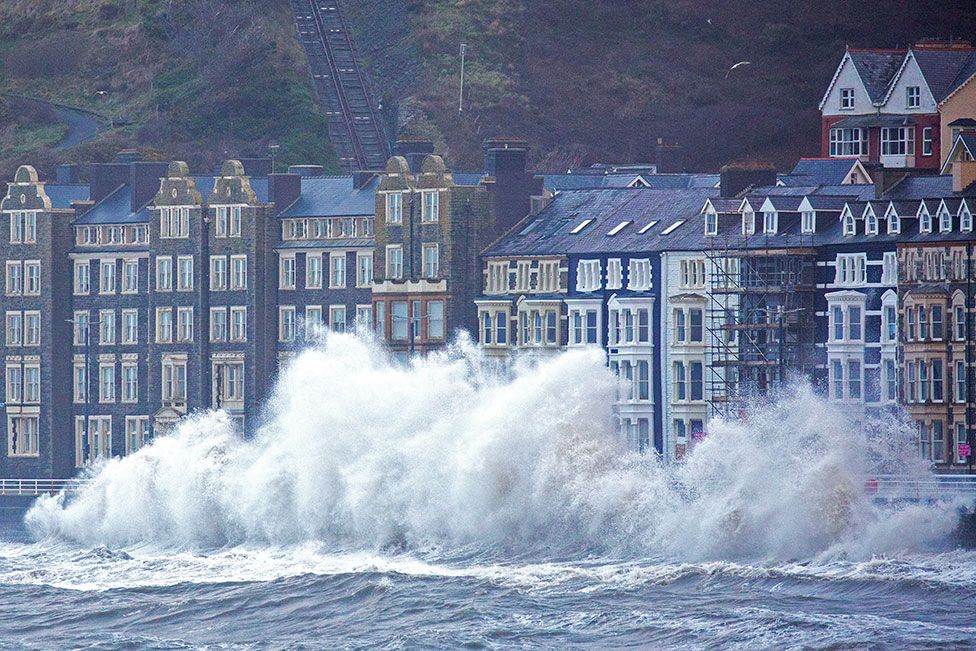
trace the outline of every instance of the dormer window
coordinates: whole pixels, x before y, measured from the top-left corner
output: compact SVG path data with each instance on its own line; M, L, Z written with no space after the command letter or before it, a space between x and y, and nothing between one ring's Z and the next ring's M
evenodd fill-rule
M940 232L951 232L952 228L952 217L944 203L941 203L938 211L939 223L939 228Z
M910 86L906 88L906 108L912 109L920 107L920 86Z
M816 230L816 212L811 210L802 212L801 219L801 232L804 234L813 234Z
M877 235L879 226L877 217L870 203L866 208L864 213L865 227L865 233L868 235Z
M845 206L842 216L843 224L843 232L844 236L852 236L856 234L856 224L855 219L849 207Z
M886 214L887 220L887 228L888 234L896 234L900 233L900 218L893 204L890 204Z
M973 216L968 206L964 200L959 208L960 230L964 232L971 232L973 229Z
M705 224L706 230L705 234L708 236L712 236L717 235L718 229L718 214L713 211L708 211L706 214Z
M776 234L778 231L778 211L764 211L764 234Z
M840 88L840 110L854 110L854 88Z
M923 202L920 206L918 214L919 224L919 231L922 233L932 233L932 220L927 208Z
M743 235L754 235L756 231L755 213L752 209L747 209L743 212L742 223L742 229Z

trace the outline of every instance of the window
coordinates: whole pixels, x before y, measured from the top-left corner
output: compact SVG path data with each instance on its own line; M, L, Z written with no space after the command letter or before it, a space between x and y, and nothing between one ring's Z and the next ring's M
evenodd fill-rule
M703 363L699 361L692 361L690 364L690 399L693 401L700 401L704 399L704 382Z
M22 366L19 364L8 364L6 367L6 402L9 404L21 404L23 400L23 381Z
M210 261L210 287L211 291L218 291L227 289L227 256L211 256Z
M900 217L893 205L890 205L887 212L888 228L888 234L896 234L900 233Z
M88 260L75 260L75 296L87 295L91 288L89 271L91 267Z
M918 402L928 402L930 399L928 375L928 364L923 360L918 361L919 381L919 389Z
M398 280L403 278L403 251L401 245L387 245L386 250L386 275L388 279Z
M122 293L137 293L139 281L139 260L123 260L123 278Z
M868 154L868 146L866 134L866 130L861 128L831 128L829 136L829 153L831 157L849 157L864 156Z
M537 291L544 293L551 293L559 291L561 287L559 261L539 261L538 265L537 282Z
M238 342L246 342L247 338L247 310L246 306L232 306L230 309L231 327L230 336L231 341Z
M930 323L931 327L931 340L938 341L942 340L943 336L943 308L939 305L933 305L931 308L931 319Z
M922 131L922 155L927 157L933 155L933 127L924 127Z
M295 338L295 310L294 306L283 306L279 308L279 341L285 343L293 342Z
M675 419L673 422L674 429L676 438L681 439L686 439L687 434L686 429L685 421L681 419Z
M898 276L897 273L897 257L896 252L890 251L884 253L883 258L881 284L886 285L893 286L897 285Z
M967 456L959 453L959 446L968 443L968 438L966 432L966 424L963 422L956 422L956 435L955 439L956 443L956 462L961 464L966 462Z
M600 289L602 284L601 273L601 262L598 260L579 260L577 267L577 291L586 292Z
M881 155L904 156L914 155L915 151L914 142L915 136L914 127L911 126L907 127L886 127L881 129Z
M210 342L226 342L228 329L227 324L227 311L225 307L212 307L210 310Z
M244 362L213 362L213 384L212 391L214 407L219 407L228 402L242 402L244 398Z
M314 337L317 331L324 323L322 306L316 305L307 305L305 312L305 335L308 340Z
M966 338L966 322L965 309L963 305L956 305L954 309L955 337L956 341L964 341Z
M322 287L323 275L323 259L321 254L317 253L306 254L306 288L318 289Z
M906 108L916 108L920 107L920 86L908 86L906 89Z
M635 395L636 399L645 401L650 399L650 382L649 361L639 360L636 365L636 383L637 385Z
M546 343L550 345L558 343L557 338L558 340L557 322L558 318L556 312L552 310L546 310Z
M247 259L246 255L236 255L230 257L231 263L231 279L230 290L243 290L247 289Z
M894 359L885 359L883 364L884 376L884 398L886 402L897 402L897 373Z
M936 463L942 463L945 461L944 450L944 423L940 420L936 420L932 422L932 460Z
M342 288L346 287L346 252L330 253L330 271L329 288Z
M428 326L427 339L443 339L445 335L444 304L442 301L431 301L427 303L428 315Z
M38 426L39 416L33 415L23 415L17 416L8 414L7 419L8 443L8 456L35 456L39 455Z
M37 212L28 211L23 213L24 221L24 243L36 243L37 239Z
M185 238L189 236L189 207L160 207L160 238Z
M193 256L180 256L178 260L179 275L178 280L178 291L193 291Z
M23 343L23 312L6 312L6 346L21 346Z
M171 343L173 338L172 308L156 308L156 343Z
M527 292L531 290L531 281L532 277L531 262L527 260L517 260L516 279L516 289L521 292Z
M346 305L329 305L329 324L335 332L346 332Z
M883 340L889 343L893 343L897 342L897 315L895 306L891 304L887 304L883 306L883 323L882 327L884 333Z
M906 328L905 332L906 336L906 340L910 341L915 338L915 310L912 306L908 306L905 310L906 322Z
M145 445L148 434L148 417L144 416L127 416L125 421L126 425L126 454L132 454L136 452Z
M363 253L357 253L357 276L356 287L361 288L369 287L372 285L373 271L373 256L371 252Z
M932 233L932 220L927 208L924 203L921 203L918 211L919 227L919 231L922 233Z
M396 340L403 340L407 339L408 329L408 307L406 302L400 301L396 301L391 304L392 338Z
M848 307L848 341L861 341L863 337L861 311L862 311L860 306L852 305Z
M24 295L39 295L41 291L40 281L41 271L41 263L38 261L26 261L24 264L24 274L25 278Z
M9 214L10 232L10 243L15 244L23 243L24 235L23 213L19 212L12 212Z
M686 316L684 309L674 309L674 321L675 343L683 343L687 341Z
M606 289L620 289L622 286L622 269L620 259L607 259L607 270Z
M651 289L652 285L651 270L651 264L649 259L631 259L629 262L628 275L628 289L632 291L645 291Z
M372 306L367 304L368 305L357 305L356 308L355 320L357 328L368 328L372 320Z
M99 313L99 345L114 345L116 340L116 327L115 312L112 310L101 310Z
M187 390L187 364L186 360L178 357L164 356L162 364L162 401L165 406L184 406L186 402Z
M84 346L87 342L89 330L89 315L88 311L75 311L73 315L74 344L77 346Z
M841 360L835 359L831 361L830 373L831 377L830 379L832 391L832 398L836 400L842 400L844 397L844 390L843 367Z
M39 346L41 335L41 315L40 311L24 311L24 346Z
M674 365L674 399L680 401L685 401L687 398L687 382L685 372L686 371L684 363L680 362L676 362Z
M848 398L853 399L860 399L862 394L861 363L859 360L848 360L847 366L848 374Z
M811 234L815 232L816 228L816 213L813 211L804 211L802 214L801 232L805 234Z
M584 229L594 221L591 217L590 219L585 219L574 227L570 232L572 234L577 234L581 233Z
M87 424L84 416L77 416L75 422L75 436L76 466L81 467L87 463L91 463L100 458L110 457L112 453L111 416L93 416L89 418ZM86 459L83 455L87 448L88 455Z
M763 213L764 219L764 234L776 234L778 231L778 212L774 211L766 211Z
M925 307L921 305L917 307L918 317L918 333L917 339L920 341L924 341L927 337L928 333L927 318L927 311Z
M834 284L841 286L857 286L864 285L867 281L867 261L866 254L861 253L859 254L838 254L835 263L835 275Z
M865 226L865 234L870 235L877 235L879 230L879 223L876 214L871 206L869 204L865 210L864 214Z
M965 201L960 206L958 213L960 218L960 231L969 232L973 230L973 215Z
M156 287L157 291L172 291L172 276L173 270L171 257L156 257Z
M436 243L423 243L422 255L424 270L424 277L432 279L436 279L439 274L439 245Z
M834 306L831 311L832 321L832 332L834 341L843 341L845 329L844 326L844 311L842 306Z
M854 88L840 88L840 110L854 110L855 94Z
M907 363L906 373L907 379L907 392L906 401L910 403L915 402L917 397L916 390L916 372L915 363L911 361Z
M843 222L843 232L844 236L852 236L856 234L856 221L853 214L851 212L849 207L845 206L842 216Z
M193 341L193 307L180 307L177 309L178 325L177 338L180 343L188 343Z
M699 343L703 342L703 312L701 309L695 308L690 310L689 309L690 335L690 341L694 343Z
M423 204L421 221L424 223L436 223L439 219L439 191L426 191L422 193Z
M756 231L755 217L755 213L752 209L747 209L743 211L742 228L743 235L754 235Z
M944 398L944 387L943 364L942 360L935 360L931 361L932 402L943 402Z
M503 345L507 344L509 315L507 311L496 313L495 322L495 333L496 337L495 340L498 345Z
M402 200L403 196L402 192L393 192L386 195L386 217L387 223L394 224L402 224Z
M955 364L955 384L956 382L955 401L961 403L966 402L967 393L966 389L967 383L965 362L961 361L957 361Z
M26 364L24 367L24 402L30 404L36 404L40 402L40 366L37 364Z
M715 212L710 210L706 212L705 231L706 236L713 236L718 234L718 214Z
M294 255L280 256L279 288L284 290L295 289L296 275L295 259Z
M138 343L138 310L133 309L122 310L122 344L134 344Z
M6 264L6 288L5 292L7 296L20 295L22 292L22 264L18 261L8 261Z
M115 363L99 363L99 403L115 403Z
M116 268L115 260L102 260L99 266L99 293L104 294L114 294L116 287L116 280L115 276Z

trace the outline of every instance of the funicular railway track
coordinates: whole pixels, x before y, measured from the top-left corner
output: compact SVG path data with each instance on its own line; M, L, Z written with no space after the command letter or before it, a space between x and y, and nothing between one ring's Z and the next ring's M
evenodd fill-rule
M388 143L364 78L359 66L350 32L342 14L339 0L291 0L298 34L306 53L314 87L319 100L327 111L330 138L337 152L341 166L346 171L384 169L389 155Z

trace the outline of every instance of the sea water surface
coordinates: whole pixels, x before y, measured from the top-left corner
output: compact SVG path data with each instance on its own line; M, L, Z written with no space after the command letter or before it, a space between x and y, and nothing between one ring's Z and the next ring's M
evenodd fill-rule
M859 433L842 414L800 386L776 404L755 407L743 421L710 423L709 434L681 464L668 466L621 449L609 409L614 386L599 351L569 352L539 363L500 370L462 341L447 353L403 366L393 362L365 337L340 334L302 353L282 375L256 438L244 442L222 413L201 415L131 457L102 464L79 494L43 498L27 513L23 526L8 526L0 543L0 648L191 649L598 647L687 648L972 648L976 643L976 553L953 548L958 504L875 506L862 490L864 475L878 472L927 473L912 451L910 432L895 420Z

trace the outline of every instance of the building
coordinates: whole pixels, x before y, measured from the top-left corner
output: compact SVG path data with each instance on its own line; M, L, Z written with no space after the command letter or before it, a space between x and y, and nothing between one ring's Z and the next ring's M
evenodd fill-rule
M976 74L976 50L963 41L923 41L906 50L847 49L819 105L822 116L822 155L826 157L855 157L891 168L910 168L938 170L957 131L976 119L976 101L972 101L974 91L972 81Z

